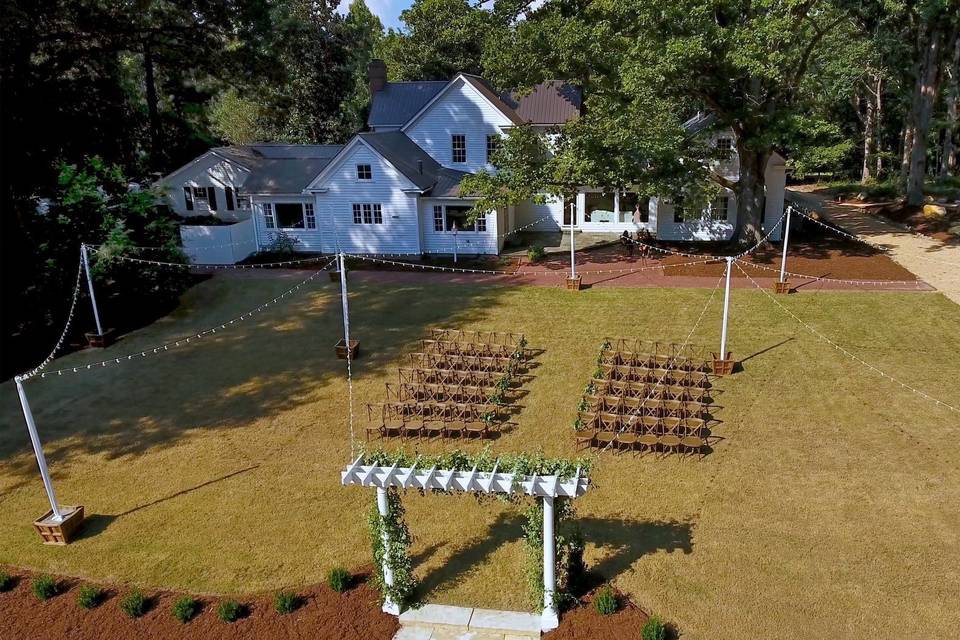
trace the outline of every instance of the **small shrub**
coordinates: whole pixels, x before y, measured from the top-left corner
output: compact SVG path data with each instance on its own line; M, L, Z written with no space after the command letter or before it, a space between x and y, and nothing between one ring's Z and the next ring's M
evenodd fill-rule
M342 567L335 567L328 572L327 579L328 585L335 591L339 593L345 592L350 586L352 580L352 576L349 571Z
M0 571L0 592L4 592L8 591L12 589L14 585L14 581L13 577L4 571Z
M220 603L217 610L217 615L219 619L225 622L233 622L240 618L244 610L243 606L238 602L231 600L227 600Z
M667 627L658 617L654 616L646 621L642 628L642 640L666 640L667 636Z
M134 589L123 598L120 602L120 608L129 618L140 618L146 611L146 599L140 590Z
M31 585L32 591L38 600L45 601L57 594L57 584L53 577L45 574L37 576L33 579Z
M180 623L187 623L195 616L199 608L199 604L197 600L189 596L182 596L175 601L173 605L173 615Z
M594 600L594 605L597 611L602 615L610 615L616 612L618 607L617 599L613 589L610 585L604 585L598 592Z
M544 258L546 254L544 248L540 245L533 245L528 249L527 253L528 261L531 263L535 263L540 261Z
M85 585L78 590L77 601L79 606L85 609L93 609L100 603L101 595L101 590L95 586Z
M294 593L286 591L280 591L275 594L274 603L275 610L280 614L287 614L291 613L297 609L300 603L300 598Z
M297 246L300 242L299 238L290 235L282 230L273 234L272 239L267 248L267 251L282 256L290 256L294 254Z

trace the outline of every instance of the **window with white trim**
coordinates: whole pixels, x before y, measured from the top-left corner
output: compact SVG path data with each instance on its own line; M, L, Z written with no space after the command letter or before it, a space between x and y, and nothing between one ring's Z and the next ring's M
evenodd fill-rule
M486 139L486 161L488 164L492 162L492 158L499 147L501 142L501 137L495 134L493 135L488 135Z
M237 208L241 210L249 210L251 207L251 200L250 196L236 194L236 200Z
M712 220L719 221L728 221L729 205L729 196L725 195L721 195L712 201L710 208L710 216Z
M372 168L370 164L356 164L357 179L367 181L372 180Z
M352 205L353 219L354 224L383 224L382 207L380 203L356 203Z
M264 203L261 205L262 209L266 228L271 229L276 228L274 213L272 203Z
M468 222L468 217L472 207L468 206L448 205L434 205L433 209L434 217L434 231L452 233L455 227L458 232L487 232L487 213L478 215L474 222Z
M462 134L453 134L451 137L452 162L457 163L464 163L467 161L466 136Z
M314 210L314 205L311 203L306 203L303 205L304 211L304 218L307 229L316 229L316 220Z
M277 226L282 229L305 229L305 224L304 205L300 203L273 203L273 207Z
M434 218L434 232L444 232L444 218L443 207L439 205L435 205L433 208Z
M732 139L728 137L722 137L717 139L716 149L721 160L728 160L732 157L733 147Z

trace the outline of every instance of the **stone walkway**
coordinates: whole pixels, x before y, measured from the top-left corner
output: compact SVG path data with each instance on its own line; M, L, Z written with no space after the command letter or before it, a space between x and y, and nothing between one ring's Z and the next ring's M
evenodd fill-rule
M932 238L915 233L902 226L871 215L859 206L848 204L839 204L818 193L811 193L815 185L801 185L787 190L787 198L814 210L852 234L888 249L890 257L924 281L934 286L955 303L960 304L960 245L951 245Z
M393 640L537 640L540 636L540 616L535 614L432 604L428 604L419 608L405 611L400 615L401 628L395 636Z

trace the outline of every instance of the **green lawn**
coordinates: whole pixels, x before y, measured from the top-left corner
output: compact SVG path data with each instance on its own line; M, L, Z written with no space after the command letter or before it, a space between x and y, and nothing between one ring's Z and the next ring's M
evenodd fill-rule
M955 445L959 418L854 363L804 331L758 291L733 291L730 342L745 370L720 382L716 451L701 461L601 455L593 487L577 506L588 542L587 562L646 608L676 622L687 638L949 637L960 627L960 451ZM348 406L343 363L332 358L341 322L334 284L319 280L290 301L188 348L79 375L30 380L27 387L62 503L83 503L92 517L85 537L66 548L43 547L29 523L47 507L12 383L2 385L0 406L0 562L95 578L214 592L247 592L318 582L335 563L355 567L371 562L364 519L373 491L339 486L338 470L349 460ZM494 443L495 452L543 449L550 455L574 455L571 422L602 337L623 335L682 342L707 298L708 290L598 289L574 293L558 289L435 285L352 285L352 329L365 352L354 368L358 435L362 441L363 403L383 399L383 382L395 379L398 355L431 325L521 331L541 353L524 388L517 428ZM785 305L869 362L954 405L960 404L960 308L938 294L822 292L779 298ZM406 499L418 574L431 601L517 609L527 603L519 512L504 504L414 494ZM291 279L217 277L190 290L178 312L119 342L105 354L120 355L220 322L262 302L294 283ZM719 341L720 296L716 297L693 341L713 346ZM90 362L104 353L80 352L57 361L54 366Z

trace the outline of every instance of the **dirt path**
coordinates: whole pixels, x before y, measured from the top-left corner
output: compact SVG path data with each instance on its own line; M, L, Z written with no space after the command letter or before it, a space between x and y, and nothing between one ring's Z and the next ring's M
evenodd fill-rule
M873 243L887 247L892 258L923 280L937 288L953 301L960 305L960 246L945 244L935 239L911 232L900 226L870 215L860 207L832 202L823 194L812 192L816 185L802 185L788 189L788 196L800 204L810 207L846 230Z

